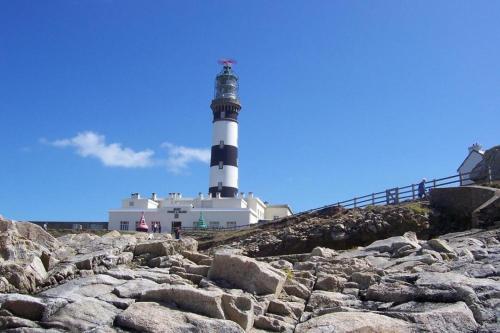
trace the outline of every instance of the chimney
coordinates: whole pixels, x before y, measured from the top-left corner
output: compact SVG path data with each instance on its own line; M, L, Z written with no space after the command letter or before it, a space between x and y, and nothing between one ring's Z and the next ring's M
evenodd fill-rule
M140 199L140 194L138 193L132 193L131 196L132 199Z
M151 200L156 201L157 200L157 196L155 192L154 191L151 195Z
M212 199L212 193L208 193L209 200L210 199Z
M219 199L221 198L221 193L220 192L216 192L216 198Z
M199 199L203 199L204 197L202 192L199 192L198 195Z
M469 153L473 151L477 151L478 152L482 150L482 146L480 144L476 143L473 144L473 145L468 148Z
M248 197L249 198L253 198L254 196L253 197L253 192L248 192L247 198Z

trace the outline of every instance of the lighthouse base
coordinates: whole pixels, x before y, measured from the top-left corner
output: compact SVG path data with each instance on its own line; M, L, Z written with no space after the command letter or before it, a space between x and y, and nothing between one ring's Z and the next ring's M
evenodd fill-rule
M238 191L238 189L234 187L231 187L223 186L222 189L221 189L217 187L210 187L209 189L209 193L213 196L211 197L216 197L216 193L220 193L221 197L234 197L237 195Z

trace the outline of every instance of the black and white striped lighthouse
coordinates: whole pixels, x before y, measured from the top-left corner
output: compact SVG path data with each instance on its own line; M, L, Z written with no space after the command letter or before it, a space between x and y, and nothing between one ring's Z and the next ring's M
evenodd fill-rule
M223 60L218 62L223 65L222 71L216 76L215 85L215 94L211 104L211 108L213 113L213 125L211 155L209 193L215 198L219 192L221 197L235 197L238 191L238 115L241 108L238 95L238 78L232 69L232 66L235 62L231 60Z

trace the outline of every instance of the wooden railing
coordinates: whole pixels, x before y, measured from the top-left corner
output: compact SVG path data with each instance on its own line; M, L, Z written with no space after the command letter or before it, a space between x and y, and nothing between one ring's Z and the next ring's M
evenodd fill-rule
M401 187L390 188L380 192L372 193L327 205L299 212L292 215L275 220L269 221L263 221L258 223L227 228L220 227L210 228L183 227L182 230L187 232L206 231L227 231L236 230L278 222L287 219L300 216L311 213L330 208L338 207L349 208L361 208L369 206L384 205L392 205L417 200L419 196L418 188L418 184L412 184ZM442 178L433 179L425 182L425 193L427 196L431 188L448 187L453 185L460 186L467 184L470 180L468 172Z

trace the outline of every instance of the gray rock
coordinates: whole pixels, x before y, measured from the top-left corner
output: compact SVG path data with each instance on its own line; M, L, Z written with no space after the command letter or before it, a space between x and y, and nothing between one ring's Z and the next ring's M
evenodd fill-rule
M416 324L416 328L420 331L427 332L447 332L452 333L457 332L475 332L479 326L476 322L472 313L465 303L461 302L453 303L426 303L410 302L389 308L387 315L405 320Z
M290 333L294 332L294 325L270 316L259 315L255 318L254 325L255 328L273 332L283 332Z
M311 256L317 256L325 258L331 258L337 255L337 253L335 250L327 248L321 247L317 247L313 249L311 253Z
M0 298L1 308L9 311L16 316L35 321L41 320L46 307L45 303L41 299L33 297L28 295L16 294L8 294Z
M270 294L279 295L282 289L286 279L285 273L263 262L259 262L253 259L243 256L223 252L216 254L208 275L209 279L222 279L227 281L235 286L251 293L262 294Z
M251 299L247 297L235 295L223 294L222 297L222 304L224 312L226 319L236 322L238 324L247 332L253 327L254 323L254 305Z
M376 241L369 245L364 249L367 251L392 252L393 252L402 247L408 245L418 250L422 247L415 241L410 238L402 236L396 236L385 239Z
M430 248L438 252L449 253L455 253L455 252L450 245L448 245L446 241L441 239L431 239L426 243Z
M339 276L327 274L318 274L318 277L315 285L315 289L329 291L342 291L347 280L344 278Z
M113 293L119 297L128 298L133 298L137 299L141 297L141 293L145 292L152 289L157 289L160 285L150 280L146 279L136 279L125 282L125 283L114 288Z
M140 300L143 301L154 301L171 303L175 303L179 308L196 313L219 319L226 319L222 307L222 291L218 290L205 290L187 286L177 286L163 285L157 288L148 290L142 293Z
M295 333L325 333L329 332L342 333L366 332L375 333L405 333L413 331L410 324L402 320L396 319L381 315L367 312L336 312L313 318L296 326Z
M121 311L109 303L86 297L74 303L70 303L62 308L49 318L44 324L49 327L63 329L73 331L87 331L102 326L110 326L112 325L116 315Z
M200 333L209 332L232 333L240 333L244 332L240 326L232 321L216 319L212 319L199 315L191 313L187 313L171 309L152 302L138 302L133 304L120 314L116 318L115 324L120 327L146 333L154 333L158 332L169 333Z

